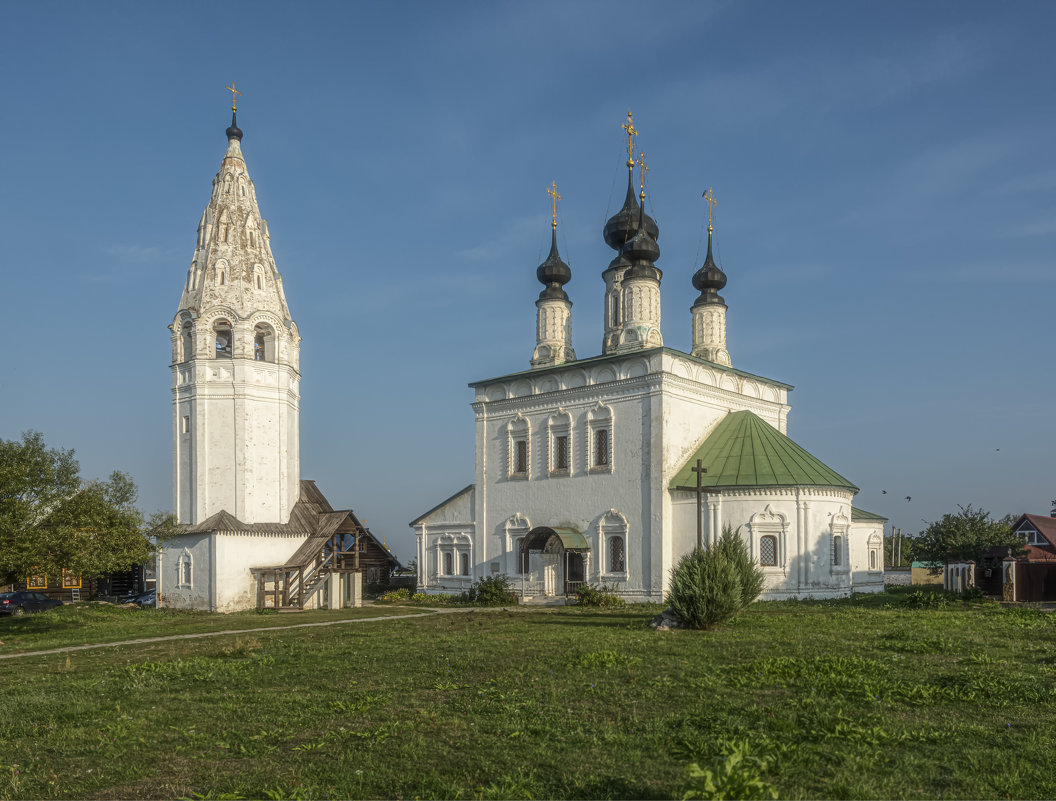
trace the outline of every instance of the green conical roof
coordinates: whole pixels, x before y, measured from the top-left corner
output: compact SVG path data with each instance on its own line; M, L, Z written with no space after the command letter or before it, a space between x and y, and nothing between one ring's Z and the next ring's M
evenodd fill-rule
M791 486L822 486L848 489L857 494L858 488L752 412L740 411L728 413L716 426L697 451L687 461L671 482L671 489L696 489L696 475L692 470L699 458L707 471L701 482L704 488Z

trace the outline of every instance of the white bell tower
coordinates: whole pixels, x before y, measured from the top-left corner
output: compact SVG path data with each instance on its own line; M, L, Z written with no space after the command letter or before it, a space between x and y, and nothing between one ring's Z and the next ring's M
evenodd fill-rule
M286 523L299 494L299 333L286 304L282 281L271 253L269 227L260 215L255 194L240 147L243 132L237 127L233 105L232 125L227 129L228 147L212 186L212 194L198 227L197 243L175 318L171 324L173 397L174 508L180 523L195 525L223 510L244 523Z

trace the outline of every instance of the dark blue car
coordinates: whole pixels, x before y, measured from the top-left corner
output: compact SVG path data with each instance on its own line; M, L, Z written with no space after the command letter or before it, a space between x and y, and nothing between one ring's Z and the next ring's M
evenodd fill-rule
M62 605L61 601L50 598L43 593L30 591L0 593L0 615L22 615L28 612L44 611L53 607Z

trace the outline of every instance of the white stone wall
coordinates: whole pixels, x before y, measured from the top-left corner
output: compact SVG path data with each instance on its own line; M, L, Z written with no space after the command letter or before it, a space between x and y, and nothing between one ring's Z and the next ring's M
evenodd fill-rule
M852 581L854 592L880 592L884 590L883 551L883 521L856 521L851 524L850 543L850 560L852 572ZM873 567L870 566L870 550L873 554Z
M731 490L707 494L704 518L705 543L713 542L721 533L723 525L728 524L749 544L750 553L758 560L761 537L769 535L778 538L777 565L763 567L766 580L763 599L776 599L799 597L847 597L851 590L851 570L848 566L846 543L852 495L849 491L809 487ZM696 527L695 492L672 492L673 526L683 532L692 532L692 540L683 533L678 538L685 550L695 545ZM844 544L840 565L833 565L833 534L842 535Z
M165 608L211 610L213 606L213 585L211 580L213 560L213 540L210 534L181 535L163 544L158 554L157 578L158 604ZM190 558L191 570L191 583L187 584L181 575L181 560Z

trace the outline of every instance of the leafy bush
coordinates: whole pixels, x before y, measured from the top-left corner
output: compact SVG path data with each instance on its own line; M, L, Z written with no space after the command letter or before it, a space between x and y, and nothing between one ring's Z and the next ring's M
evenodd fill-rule
M504 573L480 579L472 585L468 591L463 594L465 601L484 606L501 606L518 603L517 595L512 591L509 578Z
M403 587L387 592L377 598L377 601L384 602L392 602L409 601L411 598L411 594L409 590Z
M751 754L749 741L745 739L734 740L722 738L720 742L721 753L709 765L702 767L696 762L688 767L690 783L689 788L683 795L683 799L778 799L777 789L762 776L769 767L769 761Z
M583 583L576 591L578 604L586 606L611 607L622 607L626 605L624 599L617 595L615 589L606 585L595 586Z
M697 629L706 628L725 621L743 607L740 572L737 566L722 549L715 547L710 549L697 548L683 556L672 570L671 585L667 599L672 610L686 627Z
M942 609L950 606L958 599L955 594L945 591L916 590L906 595L903 604L908 607L919 609Z
M750 555L747 544L740 536L740 527L734 531L729 524L725 524L715 548L723 553L735 568L740 582L741 606L745 607L757 600L763 589L765 579L763 571L755 562Z

